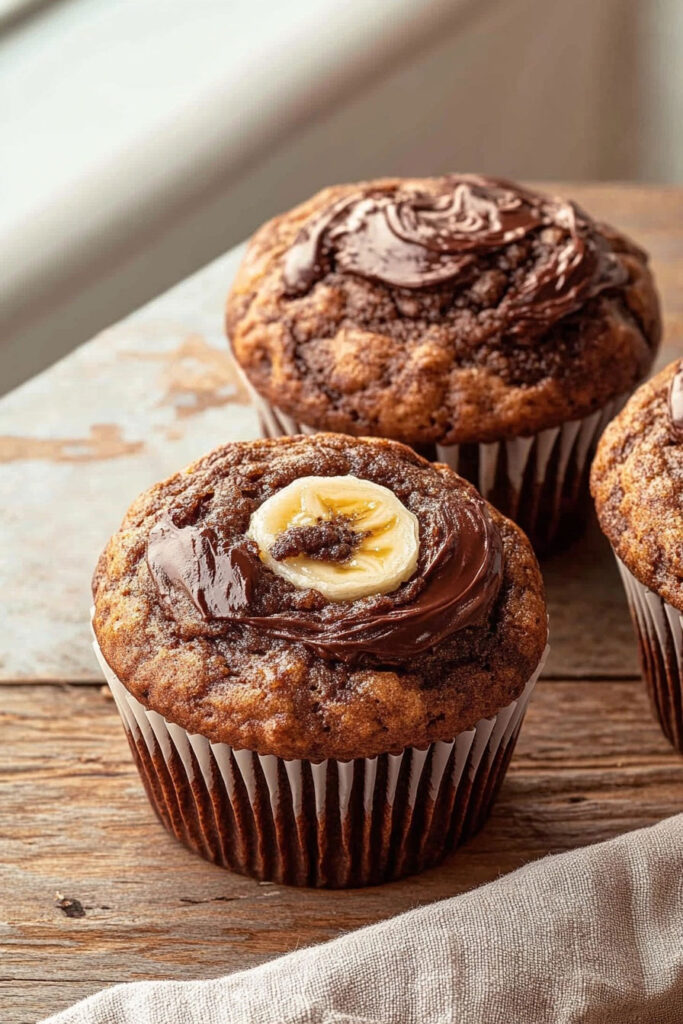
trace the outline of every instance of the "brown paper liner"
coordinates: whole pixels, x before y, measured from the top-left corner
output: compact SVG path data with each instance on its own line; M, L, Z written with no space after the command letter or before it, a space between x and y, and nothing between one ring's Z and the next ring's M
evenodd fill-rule
M638 643L641 669L647 688L654 714L668 740L677 751L683 753L683 618L681 612L669 604L634 577L617 556L617 562L625 589Z
M416 446L417 452L432 461L443 462L474 484L486 499L525 530L538 554L546 554L566 546L582 532L591 505L588 482L590 460L605 426L622 408L628 396L622 395L608 402L603 408L584 418L542 431L530 437L514 437L498 442L444 446L434 444ZM272 406L257 393L246 377L242 375L257 411L262 435L271 438L296 434L315 434L316 430L299 422Z
M118 707L135 760L151 804L165 827L186 846L214 863L255 878L287 884L326 887L364 886L396 879L436 864L445 854L478 830L486 820L511 758L529 698L545 660L545 655L520 697L490 719L483 720L451 741L433 743L425 750L406 748L403 752L343 762L330 759L317 764L303 760L289 760L213 743L168 721L136 700L112 672L95 642L94 648Z

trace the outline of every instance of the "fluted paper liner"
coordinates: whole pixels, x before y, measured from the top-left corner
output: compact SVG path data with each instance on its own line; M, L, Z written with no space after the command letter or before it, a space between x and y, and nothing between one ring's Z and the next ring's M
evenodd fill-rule
M430 866L483 825L506 771L531 693L545 661L545 654L518 700L449 741L437 741L425 749L407 748L402 752L344 762L330 759L318 763L284 759L216 743L173 724L132 696L109 667L95 641L93 646L120 713L132 751L150 801L166 828L186 845L212 862L262 880L299 885L339 887L362 886L398 878Z
M683 753L683 615L675 608L633 576L621 560L617 557L617 562L625 589L638 642L641 668L647 687L653 710L667 739L679 752Z
M476 486L482 495L504 514L519 524L528 535L537 551L544 553L576 537L589 506L588 475L590 458L606 425L622 408L628 396L622 394L586 418L571 421L528 437L514 437L491 443L472 443L448 446L432 445L418 446L417 451L431 460L445 463ZM242 377L256 407L263 436L272 438L297 434L316 434L317 430L301 423L272 406L261 397L242 372Z

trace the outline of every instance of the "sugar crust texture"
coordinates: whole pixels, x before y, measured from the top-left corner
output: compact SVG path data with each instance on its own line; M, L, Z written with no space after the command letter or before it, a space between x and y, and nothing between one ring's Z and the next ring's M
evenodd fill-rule
M623 235L606 225L595 225L628 272L627 285L601 293L539 337L512 339L490 331L497 304L519 274L556 243L552 234L515 243L494 254L483 255L468 282L414 290L397 288L336 270L333 264L306 295L288 296L283 279L284 257L304 226L343 197L373 189L417 188L428 193L443 190L443 178L413 180L389 179L327 188L293 210L269 221L254 235L227 302L226 327L235 358L257 391L270 403L304 424L318 429L393 438L410 444L484 442L525 435L589 415L617 395L629 393L647 375L659 343L661 330L659 304L646 256Z
M679 610L683 611L683 440L673 431L668 406L668 396L671 379L683 363L678 361L669 365L651 380L639 388L622 411L608 426L601 439L591 470L591 486L601 527L618 556L636 578Z
M489 506L488 512L501 534L504 556L500 591L485 623L463 629L403 664L351 664L321 658L301 643L275 639L252 627L205 621L191 602L180 597L172 616L162 604L146 560L147 540L152 526L167 512L178 522L218 526L225 535L243 536L253 510L271 494L299 476L353 474L391 487L424 525L430 501L480 501L473 488L446 466L427 462L405 446L388 441L321 435L227 444L139 496L101 555L93 580L95 633L105 659L125 686L140 702L193 733L263 754L318 761L328 757L347 760L450 739L517 698L539 662L546 643L547 619L543 583L531 546L521 530ZM317 609L322 616L336 611L315 591L300 591L266 569L257 599L261 611L288 608ZM375 598L379 610L405 598L398 593Z

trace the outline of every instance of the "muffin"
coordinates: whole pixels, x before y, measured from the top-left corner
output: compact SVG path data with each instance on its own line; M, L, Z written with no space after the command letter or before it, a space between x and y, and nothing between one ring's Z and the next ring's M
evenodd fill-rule
M397 442L323 434L228 444L139 496L102 554L93 579L95 648L116 699L147 793L164 825L190 848L219 864L262 879L294 884L337 887L381 882L430 866L483 823L506 769L546 647L547 622L542 580L528 539L447 466L430 463Z
M388 179L328 188L294 210L270 221L254 235L227 302L227 331L236 361L254 392L265 436L329 430L399 439L430 459L444 462L473 482L484 496L523 527L541 552L576 534L588 500L588 458L603 427L650 368L660 337L660 311L645 253L620 233L595 221L572 202L543 195L502 180L469 174L426 179Z
M683 360L673 363L637 391L603 435L591 471L591 487L600 524L614 550L627 595L639 647L640 662L654 711L667 738L678 751L683 752L683 469Z

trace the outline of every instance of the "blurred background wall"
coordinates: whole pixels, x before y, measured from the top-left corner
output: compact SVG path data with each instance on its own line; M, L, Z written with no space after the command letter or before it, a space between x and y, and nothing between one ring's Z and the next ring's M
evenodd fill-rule
M451 170L477 170L525 179L683 181L683 0L219 0L0 0L0 120L3 156L0 165L0 392L9 389L248 235L259 223L326 184L384 174L428 174Z

